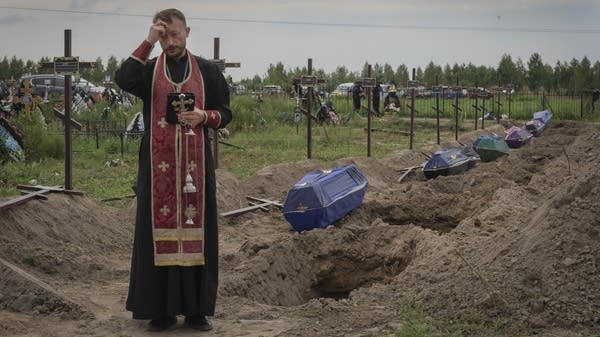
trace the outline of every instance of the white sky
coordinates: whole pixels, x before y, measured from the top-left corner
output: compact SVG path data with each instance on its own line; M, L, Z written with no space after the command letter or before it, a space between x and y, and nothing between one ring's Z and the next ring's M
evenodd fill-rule
M504 53L510 54L515 61L520 58L526 63L532 53L538 52L545 63L554 66L557 61L569 61L573 58L582 59L585 55L593 62L600 60L600 0L507 0L499 1L477 0L302 0L173 0L169 1L149 0L51 0L0 0L0 57L16 57L36 61L45 56L63 56L64 29L72 29L72 54L84 61L94 61L100 56L105 63L111 54L118 59L126 58L147 35L152 15L160 9L175 7L183 11L191 28L188 47L192 52L209 58L213 57L213 37L221 37L220 55L230 62L241 62L242 68L225 71L236 80L256 75L264 76L270 63L282 62L287 69L306 66L308 57L313 59L313 67L330 72L342 65L351 71L360 71L364 63L388 63L394 68L403 63L409 68L424 67L431 61L439 65L470 62L476 65L496 66ZM283 21L289 24L273 24L264 21ZM28 10L24 8L46 9L51 11ZM157 54L161 47L157 45L152 55ZM80 12L95 12L100 14L88 14Z

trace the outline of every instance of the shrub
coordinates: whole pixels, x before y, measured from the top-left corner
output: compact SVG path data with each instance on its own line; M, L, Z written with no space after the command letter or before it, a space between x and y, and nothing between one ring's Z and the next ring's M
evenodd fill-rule
M22 112L16 118L15 123L23 135L24 149L27 161L36 161L47 157L59 159L64 158L64 140L63 136L52 130L47 126L44 118L39 110L34 110L29 117Z

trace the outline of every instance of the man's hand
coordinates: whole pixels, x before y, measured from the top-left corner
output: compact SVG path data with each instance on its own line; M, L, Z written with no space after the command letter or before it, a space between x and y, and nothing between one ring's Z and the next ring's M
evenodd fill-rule
M167 25L164 21L158 20L157 22L150 27L149 32L147 39L148 43L149 41L153 46L165 33L166 35Z
M189 111L183 112L179 114L179 118L180 122L191 125L192 128L205 123L207 119L207 114L205 110L200 110L202 109L195 108L194 111Z

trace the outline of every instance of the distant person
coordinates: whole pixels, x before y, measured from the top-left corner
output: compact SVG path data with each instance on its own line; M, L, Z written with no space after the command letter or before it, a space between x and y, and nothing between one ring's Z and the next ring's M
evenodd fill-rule
M596 106L600 98L600 90L596 89L592 94L592 113L596 112L595 111Z
M376 85L373 87L372 92L372 99L373 109L375 113L378 117L382 115L380 111L380 99L382 91L382 88L379 82L376 82Z
M352 88L352 96L353 102L354 112L360 112L361 107L361 103L362 87L359 83L355 83Z
M385 97L384 102L384 111L400 112L400 100L398 96L397 95L396 89L394 85L391 85L388 89L388 95Z
M163 331L176 324L178 315L185 316L184 325L189 328L204 331L213 329L206 316L214 316L218 283L218 233L215 171L209 138L209 128L216 129L225 127L232 118L228 85L217 65L190 52L185 46L190 30L182 12L176 9L165 9L155 15L150 26L148 35L116 72L115 81L122 89L135 95L143 100L144 133L140 146L136 188L137 206L129 288L125 308L133 313L133 319L149 319L149 331ZM187 102L181 102L176 112L174 102L168 99L184 92L195 96L185 95ZM149 59L152 49L158 41L162 50L158 57ZM192 105L190 110L181 109L184 104Z

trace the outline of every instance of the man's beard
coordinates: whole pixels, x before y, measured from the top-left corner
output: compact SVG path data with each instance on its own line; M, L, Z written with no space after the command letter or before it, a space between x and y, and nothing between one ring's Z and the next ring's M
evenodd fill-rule
M185 47L171 47L166 50L167 55L175 59L179 59L184 55L185 51Z

